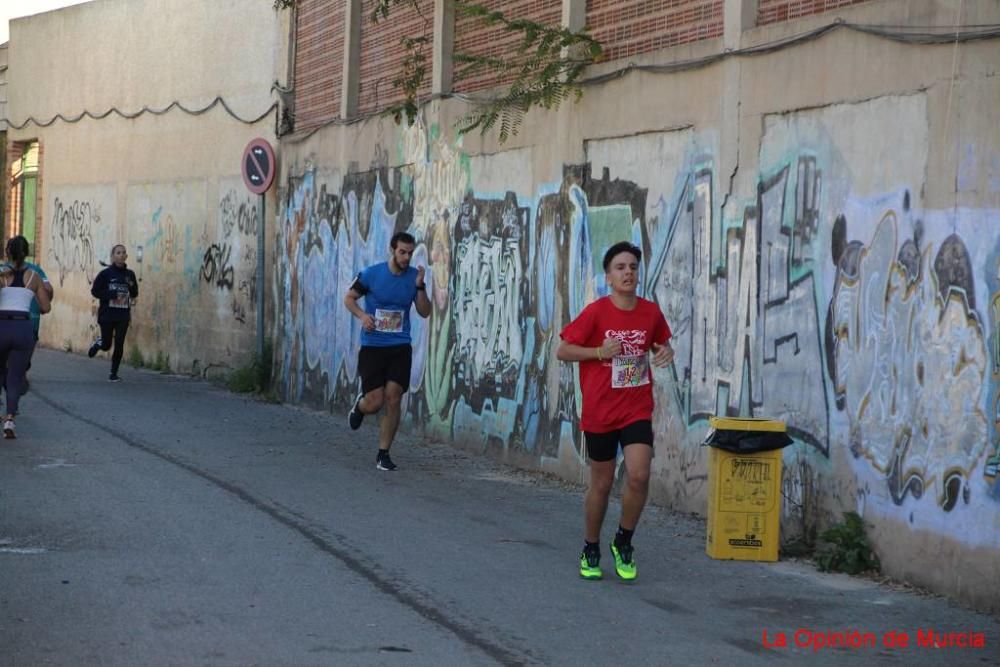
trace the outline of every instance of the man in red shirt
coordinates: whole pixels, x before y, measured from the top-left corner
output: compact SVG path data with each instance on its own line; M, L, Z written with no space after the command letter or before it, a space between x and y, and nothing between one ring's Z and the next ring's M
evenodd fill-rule
M641 250L626 241L612 246L604 256L603 265L611 294L590 304L561 333L562 341L557 351L557 359L580 363L580 382L583 398L581 425L584 432L592 478L585 500L585 544L580 559L580 575L588 579L601 579L599 539L613 483L618 447L622 449L627 475L620 522L611 550L618 576L629 581L636 578L636 568L631 540L647 497L654 438L652 426L653 400L651 375L648 363L650 351L654 365L664 367L672 363L674 353L668 342L671 332L662 312L654 303L637 296Z

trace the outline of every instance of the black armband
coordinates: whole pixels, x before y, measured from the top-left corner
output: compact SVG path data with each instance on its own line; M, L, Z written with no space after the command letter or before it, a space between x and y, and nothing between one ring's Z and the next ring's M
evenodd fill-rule
M349 288L361 296L366 295L369 291L367 287L365 287L361 281L359 275L355 280Z

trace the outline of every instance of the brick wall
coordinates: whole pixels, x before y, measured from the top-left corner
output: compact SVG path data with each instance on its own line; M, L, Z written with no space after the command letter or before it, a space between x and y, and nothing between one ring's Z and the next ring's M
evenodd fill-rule
M10 170L12 165L23 157L25 147L19 142L8 142L6 146L6 163L4 172L3 183L5 206L5 217L2 237L4 242L11 237L19 233L20 218L16 193L10 175Z
M407 2L392 6L389 17L374 24L370 21L376 0L363 0L361 22L359 89L359 112L363 113L383 110L390 104L402 100L404 95L393 86L393 80L401 74L405 52L400 40L405 37L416 37L427 34L429 41L424 49L427 71L422 88L417 93L422 96L430 93L433 41L433 2L427 0L420 2L416 8Z
M586 22L593 36L604 44L606 61L620 60L672 46L722 36L724 0L586 0ZM300 0L297 23L295 70L296 130L308 129L339 115L344 43L344 3L333 0ZM400 75L405 54L401 41L402 37L433 36L433 1L421 0L416 7L408 3L394 5L389 17L374 25L370 19L377 0L362 0L358 112L377 112L402 99L402 94L393 85L393 79ZM481 27L474 18L456 16L455 51L479 55L507 54L516 47L517 36L497 27ZM759 0L758 23L776 22L868 0ZM557 26L561 18L561 0L482 0L486 6L504 11L507 16ZM487 71L456 79L453 88L459 92L472 92L508 82ZM429 43L425 50L428 71L419 95L429 95L432 49ZM456 62L456 76L463 66Z
M823 13L839 8L862 3L871 0L759 0L757 12L756 25L763 25L777 23L805 16Z
M296 48L294 68L295 127L297 131L314 127L338 116L340 110L344 39L344 2L335 0L299 0L296 28Z
M39 240L43 235L42 231L45 224L44 219L45 215L44 206L44 171L45 149L44 143L39 139L38 148L38 168L36 182L35 237L29 239L31 252L34 257L36 262L41 263L44 251L43 243Z
M505 56L515 51L519 42L519 33L508 32L501 26L484 26L476 17L456 16L454 52L486 57ZM561 22L562 0L482 0L481 4L492 10L500 10L508 19L524 19L558 28ZM455 79L453 89L459 92L471 92L510 82L514 76L499 77L489 70L477 70L474 75L460 76L466 65L455 62Z
M605 60L625 59L641 54L681 44L722 36L724 0L587 0L586 23L592 34L604 47Z

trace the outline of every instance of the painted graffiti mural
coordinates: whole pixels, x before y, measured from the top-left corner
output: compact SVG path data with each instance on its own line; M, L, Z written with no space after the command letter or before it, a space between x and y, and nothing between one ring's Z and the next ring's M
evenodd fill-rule
M54 209L52 223L53 242L51 253L59 269L60 285L64 283L67 272L80 271L84 273L88 281L92 281L95 275L94 264L95 250L92 235L93 229L101 224L101 215L98 207L86 202L76 200L71 203L64 203L57 196L54 200Z
M656 373L658 446L653 485L663 497L684 507L699 507L705 492L705 455L699 447L710 415L763 416L785 420L796 444L786 450L785 519L803 522L821 503L821 487L835 465L851 468L869 509L919 525L936 526L937 517L996 512L1000 425L1000 244L973 246L976 226L995 211L923 211L912 195L922 179L925 156L906 154L903 188L865 172L862 188L848 158L860 149L829 129L821 112L768 121L758 171L743 187L719 182L716 137L685 130L587 142L587 162L563 166L561 178L514 191L462 153L460 140L451 143L419 124L405 131L399 144L399 167L386 167L388 151L367 170L327 171L309 166L287 181L278 233L279 260L275 280L280 373L287 398L325 407L347 404L357 393L358 324L343 307L343 296L360 269L388 258L391 233L407 230L418 239L414 262L427 267L432 317L414 319L414 367L404 409L412 425L428 433L548 468L555 464L583 466L578 368L554 360L561 328L607 289L600 260L610 244L627 238L644 250L639 293L659 305L674 331L675 364ZM891 135L893 117L925 114L921 98L882 108L880 101L848 113L877 118Z
M359 348L359 326L342 306L342 297L362 268L388 258L389 239L396 229L406 228L412 217L412 207L398 190L398 172L379 170L348 176L335 187L314 172L307 172L290 190L291 205L287 206L281 220L279 256L275 280L285 297L278 301L277 330L282 342L279 363L286 382L285 391L295 399L323 403L355 390L357 353ZM420 318L414 318L411 332L416 340L424 341L426 325ZM414 255L413 266L426 265L426 249L422 244ZM414 354L414 373L422 373L419 358Z
M136 304L134 332L130 332L130 340L146 354L168 356L173 367L201 374L217 368L221 373L238 363L245 363L244 357L252 347L256 306L256 233L260 226L255 200L238 177L219 180L217 188L199 179L162 183L132 184L126 190L127 235L123 241L129 246L130 265L140 278L140 296ZM143 247L143 260L139 264L136 249ZM171 322L182 323L169 329Z
M66 285L68 279L85 281L88 286L101 268L100 261L107 261L116 227L115 214L115 193L113 187L95 186L91 187L62 188L54 194L50 202L51 217L49 221L47 258L52 262L61 287Z
M796 226L786 219L786 210L792 210L795 222L809 215L807 197L796 197L792 207L785 200L798 190L815 187L815 182L790 184L788 166L758 183L757 202L744 208L742 219L723 225L714 212L712 171L703 166L692 171L684 183L669 227L671 239L652 260L647 290L673 319L678 360L675 364L682 386L688 424L719 414L776 417L787 421L792 434L826 454L828 443L828 411L824 384L813 382L809 373L822 365L819 316L814 272L808 259L794 255Z
M218 209L218 242L209 244L203 255L200 277L206 284L231 292L232 297L231 308L234 319L245 325L257 308L257 240L259 216L254 197L243 188L230 188L221 199Z
M834 385L837 408L846 412L850 424L849 441L853 455L866 458L886 478L893 503L902 504L908 494L930 493L944 509L950 510L970 488L965 482L982 457L987 441L987 419L981 403L985 379L989 371L983 324L976 311L971 261L963 240L951 234L936 248L922 239L919 225L912 237L899 241L899 218L892 209L880 217L870 242L847 241L843 216L835 221L833 259L838 269L826 327L829 373ZM902 213L907 213L908 192L903 198Z

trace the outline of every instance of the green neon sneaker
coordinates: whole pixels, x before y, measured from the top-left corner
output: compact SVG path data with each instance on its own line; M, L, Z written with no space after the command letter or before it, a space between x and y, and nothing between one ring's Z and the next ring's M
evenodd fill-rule
M615 569L618 576L624 580L633 580L637 577L637 572L633 554L633 548L631 544L624 544L619 546L613 543L611 543L611 550L615 563Z
M588 552L586 549L581 553L580 560L580 576L585 579L596 580L601 579L603 575L600 566L600 552L596 550Z

